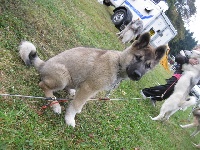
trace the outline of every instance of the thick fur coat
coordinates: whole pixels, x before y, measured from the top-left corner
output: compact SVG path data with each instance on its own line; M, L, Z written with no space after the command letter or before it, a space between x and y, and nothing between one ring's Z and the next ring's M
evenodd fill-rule
M37 55L35 46L31 43L27 41L22 42L19 47L19 53L25 64L34 66L40 74L41 80L39 84L40 88L43 90L46 97L54 97L53 93L59 90L68 89L76 89L76 93L74 99L70 103L66 111L65 118L66 124L70 125L74 127L75 125L75 115L81 112L82 108L88 99L95 95L99 91L112 89L116 84L125 79L138 80L148 71L154 68L155 66L163 56L166 50L166 46L161 46L157 48L153 48L149 45L150 39L149 33L145 33L130 46L123 51L109 50L105 50L94 48L79 47L70 49L63 52L53 57L46 61L41 60ZM61 108L58 102L52 106L55 113L61 113Z

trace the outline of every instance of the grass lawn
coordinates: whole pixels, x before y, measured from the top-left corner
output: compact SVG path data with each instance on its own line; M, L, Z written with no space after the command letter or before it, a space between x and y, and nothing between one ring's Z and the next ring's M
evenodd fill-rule
M172 116L168 122L153 122L149 116L154 116L158 115L162 102L158 102L156 108L153 108L149 100L137 100L133 98L141 98L140 91L142 88L165 83L165 79L171 76L171 73L166 72L159 64L154 70L148 73L139 82L127 81L123 81L119 88L111 92L111 98L122 98L125 100L113 101L90 101L84 107L82 113L76 116L76 128L66 126L64 119L64 114L67 103L62 104L63 113L60 115L55 115L49 107L42 114L38 114L44 101L37 99L33 99L14 97L0 97L0 150L24 150L28 149L43 150L66 150L70 149L79 150L139 150L188 150L195 149L191 142L198 143L200 142L199 134L195 137L190 137L190 133L195 129L181 129L178 124L186 124L192 120L192 117L188 122L188 116L191 111L191 108L184 112L181 111ZM44 96L42 91L38 86L39 80L39 76L34 68L25 66L18 54L18 46L21 40L28 40L34 43L37 47L39 56L45 60L66 49L79 46L95 47L105 49L123 50L124 46L116 36L117 30L111 22L111 17L113 8L104 6L98 3L97 0L2 0L0 4L0 93L5 93L38 96ZM65 93L61 91L55 94L60 97L64 97ZM105 93L101 92L99 96Z

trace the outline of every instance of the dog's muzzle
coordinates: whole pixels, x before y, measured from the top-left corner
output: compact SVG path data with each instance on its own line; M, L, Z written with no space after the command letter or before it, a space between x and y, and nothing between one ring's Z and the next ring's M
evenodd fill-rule
M132 80L136 81L140 80L142 76L140 72L138 70L130 71L127 70L128 77Z

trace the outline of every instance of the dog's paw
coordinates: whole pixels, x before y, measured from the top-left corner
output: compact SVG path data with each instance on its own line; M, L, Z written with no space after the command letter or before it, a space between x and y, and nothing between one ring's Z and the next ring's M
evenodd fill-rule
M183 125L180 125L181 128L184 128Z
M76 93L76 90L74 89L70 89L69 92L69 98L72 99L73 99Z
M157 117L151 117L150 115L151 120L155 120L153 121L158 120Z
M76 123L75 125L75 120L73 118L69 117L65 117L65 121L67 125L74 127L75 127Z
M61 107L59 103L54 103L56 104L52 104L52 106L51 106L54 112L54 113L59 114L61 114Z
M149 116L152 121L153 119L153 117L151 116Z

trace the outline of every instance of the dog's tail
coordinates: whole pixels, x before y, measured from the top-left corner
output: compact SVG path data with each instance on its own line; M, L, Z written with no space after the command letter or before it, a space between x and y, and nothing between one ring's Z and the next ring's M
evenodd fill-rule
M32 65L38 70L40 66L45 62L39 58L36 51L36 47L30 42L26 41L22 41L19 46L19 53L21 58L24 62L25 64L29 66Z

